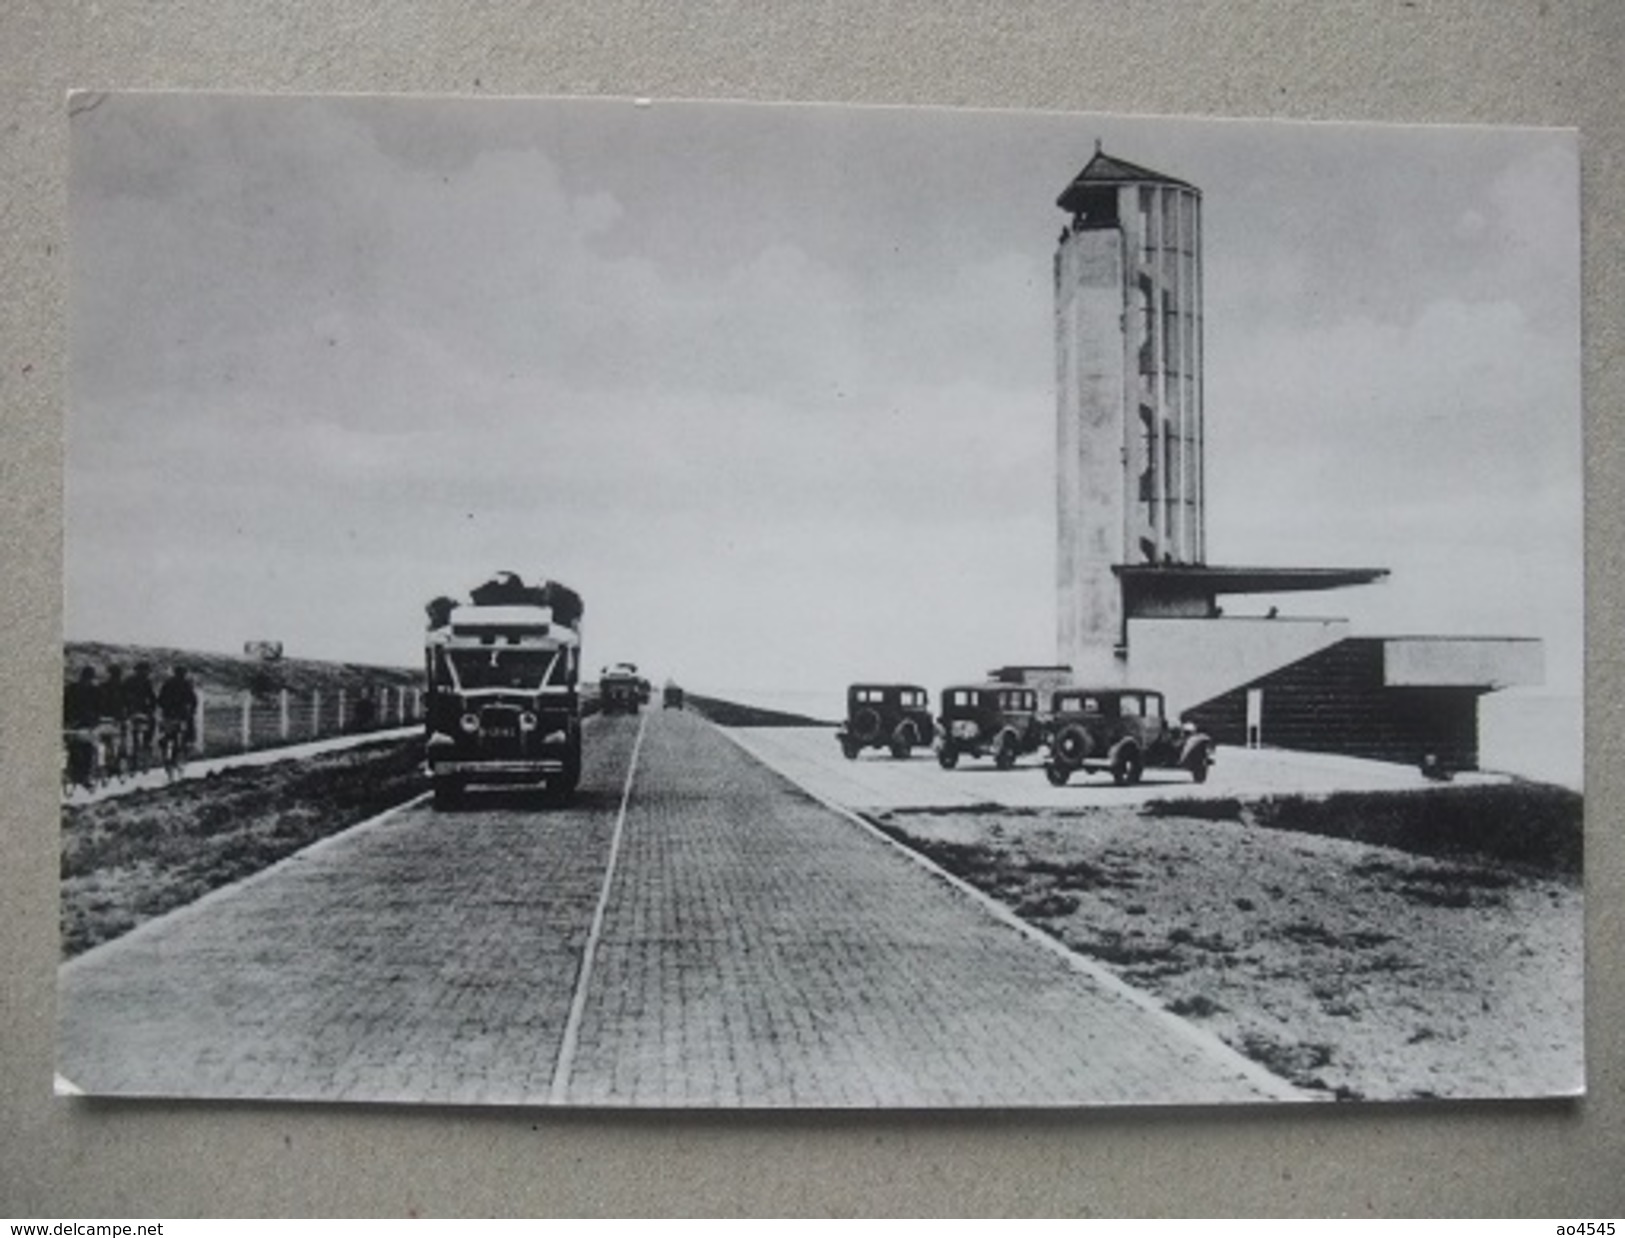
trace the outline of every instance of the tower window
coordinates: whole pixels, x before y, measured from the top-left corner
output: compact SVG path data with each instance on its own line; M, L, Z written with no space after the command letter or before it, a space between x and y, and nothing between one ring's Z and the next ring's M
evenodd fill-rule
M1155 374L1155 297L1150 279L1142 276L1137 282L1138 295L1140 306L1140 331L1139 366L1142 376Z
M1114 187L1102 187L1082 191L1068 197L1064 205L1073 212L1073 225L1075 230L1086 230L1116 227L1119 223L1118 194Z
M1141 405L1139 411L1142 434L1142 446L1141 457L1145 463L1139 477L1139 496L1142 503L1153 504L1156 496L1156 479L1157 457L1155 437L1155 411L1148 406Z

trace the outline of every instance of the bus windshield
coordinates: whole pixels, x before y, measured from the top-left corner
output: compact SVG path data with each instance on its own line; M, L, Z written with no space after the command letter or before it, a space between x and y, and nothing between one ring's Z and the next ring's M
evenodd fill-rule
M561 650L543 650L506 647L455 649L448 651L454 678L460 689L503 688L533 691L552 682L562 682Z

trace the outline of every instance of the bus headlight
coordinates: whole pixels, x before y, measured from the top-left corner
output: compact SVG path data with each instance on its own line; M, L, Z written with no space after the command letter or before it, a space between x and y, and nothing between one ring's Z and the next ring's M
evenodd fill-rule
M471 712L462 715L459 721L460 728L467 734L476 733L480 728L480 722L477 715Z
M518 719L520 730L524 732L529 732L534 730L538 724L537 714L527 711L520 714Z

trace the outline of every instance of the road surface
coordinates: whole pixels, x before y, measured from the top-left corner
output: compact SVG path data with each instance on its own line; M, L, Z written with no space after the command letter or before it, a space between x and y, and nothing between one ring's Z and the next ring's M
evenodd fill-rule
M654 711L588 720L583 786L569 808L548 808L522 796L473 797L467 810L442 814L419 802L327 840L267 871L62 965L59 984L60 1088L97 1094L624 1106L878 1106L1053 1105L1254 1101L1295 1095L1274 1077L997 910L757 760L726 734L691 713Z

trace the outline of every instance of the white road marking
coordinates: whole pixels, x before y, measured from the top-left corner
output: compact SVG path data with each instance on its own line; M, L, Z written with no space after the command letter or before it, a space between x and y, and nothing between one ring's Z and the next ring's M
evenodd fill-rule
M569 1084L597 948L601 935L614 879L634 777L649 715L643 711L632 751L599 896L583 953L578 978L552 1079L550 1098L552 1104L567 1104Z

